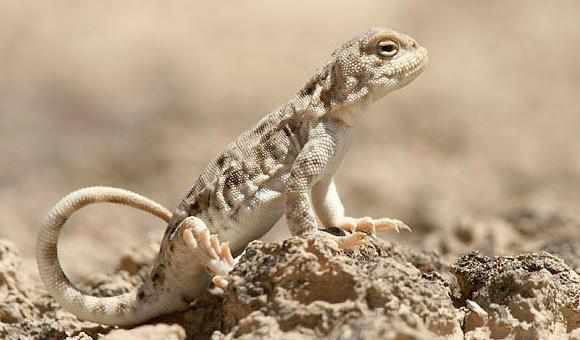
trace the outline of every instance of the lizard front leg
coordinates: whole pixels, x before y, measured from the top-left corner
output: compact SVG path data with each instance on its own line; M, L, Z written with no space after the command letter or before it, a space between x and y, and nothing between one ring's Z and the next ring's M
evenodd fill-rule
M377 231L383 231L394 230L398 232L402 230L412 231L404 222L391 218L383 218L375 219L368 217L357 218L345 216L345 210L338 193L333 178L329 176L321 180L313 187L312 192L313 205L319 219L326 228L337 227L348 232L363 231L373 233Z
M292 235L305 235L319 232L316 217L311 198L311 191L315 184L328 173L339 160L336 159L336 152L339 146L340 135L332 135L328 133L319 133L311 137L299 154L292 167L286 188L286 218L288 226ZM325 235L333 238L340 248L351 248L359 245L365 242L367 238L366 234L362 233L354 233L344 237ZM326 132L324 128L322 130Z

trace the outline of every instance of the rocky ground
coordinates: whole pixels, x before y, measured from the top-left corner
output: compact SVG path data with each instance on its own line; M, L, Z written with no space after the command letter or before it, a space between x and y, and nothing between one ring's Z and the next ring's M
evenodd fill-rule
M553 214L524 211L493 222L473 221L458 224L451 235L438 235L440 246L428 251L415 249L376 239L356 250L342 251L333 242L320 236L307 239L291 238L279 243L252 242L229 277L231 289L224 294L215 291L194 304L186 311L165 316L133 329L120 329L79 321L60 307L21 272L18 251L12 241L0 240L0 337L8 339L271 339L499 339L580 339L580 242L578 221ZM95 275L84 281L83 287L94 295L114 295L137 286L148 270L147 265L154 254L151 246L129 252L123 256L114 276ZM513 256L489 256L482 253L490 249L506 251L519 250L517 242L505 244L502 236L511 234L538 239L536 249ZM541 243L543 232L562 235L562 239ZM483 249L456 257L466 247ZM442 248L448 254L440 256Z

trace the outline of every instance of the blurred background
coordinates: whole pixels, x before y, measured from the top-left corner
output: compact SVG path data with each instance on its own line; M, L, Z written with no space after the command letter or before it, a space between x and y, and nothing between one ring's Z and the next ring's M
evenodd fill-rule
M383 236L420 247L423 236L436 233L466 216L498 216L516 207L543 207L578 215L580 195L580 2L574 0L553 2L535 1L436 2L412 1L226 1L212 2L170 1L75 1L55 0L48 4L27 0L0 0L0 236L18 242L27 270L33 272L35 235L47 211L66 193L88 185L113 185L143 193L173 210L207 162L240 133L287 100L340 43L373 26L389 26L412 36L430 50L430 66L413 84L375 104L358 126L357 138L336 180L349 215L391 216L406 220L416 231L412 234ZM65 231L61 251L65 269L76 277L92 272L110 270L123 251L148 241L149 234L160 240L165 226L160 222L124 208L98 206L74 217ZM266 239L277 240L289 235L282 222Z

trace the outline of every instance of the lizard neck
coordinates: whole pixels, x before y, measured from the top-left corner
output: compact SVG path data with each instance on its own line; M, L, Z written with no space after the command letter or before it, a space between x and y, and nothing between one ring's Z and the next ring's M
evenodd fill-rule
M314 93L306 96L301 90L286 105L286 109L294 110L294 115L306 121L314 122L324 117L335 120L347 127L353 127L358 124L359 118L367 109L370 103L370 99L364 98L355 102L343 105L339 105L326 101L324 97L319 93Z
M334 119L349 127L355 126L358 122L358 117L369 107L371 103L377 99L373 91L360 80L353 76L346 78L337 75L332 62L327 64L318 71L291 99L288 104L295 115L306 121L316 121L323 117Z
M348 127L353 127L357 125L360 117L368 108L368 104L364 104L352 105L345 107L338 108L327 113L325 116L334 119L338 121L342 124Z

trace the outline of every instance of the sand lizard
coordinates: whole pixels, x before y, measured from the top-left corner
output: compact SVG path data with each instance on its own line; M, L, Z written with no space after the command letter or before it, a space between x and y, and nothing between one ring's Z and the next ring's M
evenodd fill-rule
M64 308L82 319L110 325L128 325L140 323L159 315L186 309L194 299L205 292L211 275L216 286L226 290L228 282L224 277L235 265L234 255L240 254L248 243L264 235L284 214L292 235L303 236L336 226L347 232L345 236L326 235L343 248L353 247L365 241L368 233L384 230L409 228L397 219L354 218L346 216L334 183L333 177L351 143L354 128L361 114L373 102L387 94L408 84L421 73L428 61L428 52L411 37L386 28L374 28L348 41L334 51L328 61L315 74L288 102L259 121L255 127L242 134L206 167L173 213L147 198L122 189L106 187L92 187L78 190L64 197L48 214L40 231L37 244L37 263L41 277L48 291ZM151 273L137 290L113 297L95 297L82 292L67 278L60 265L57 252L58 237L64 224L72 214L86 205L101 202L114 203L131 206L156 215L168 224Z

